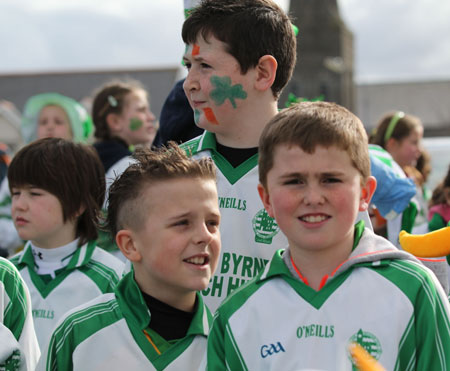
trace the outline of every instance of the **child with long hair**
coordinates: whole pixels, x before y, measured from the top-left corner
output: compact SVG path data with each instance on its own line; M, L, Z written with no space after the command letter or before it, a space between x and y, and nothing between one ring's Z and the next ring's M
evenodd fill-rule
M12 218L19 235L24 240L28 241L22 251L11 259L20 272L30 290L34 323L40 347L44 347L56 322L65 312L99 295L113 290L122 273L123 263L111 255L96 246L97 232L96 222L103 202L105 191L104 170L94 150L88 145L75 143L59 138L46 138L34 142L24 147L14 156L8 171L9 185L12 197Z

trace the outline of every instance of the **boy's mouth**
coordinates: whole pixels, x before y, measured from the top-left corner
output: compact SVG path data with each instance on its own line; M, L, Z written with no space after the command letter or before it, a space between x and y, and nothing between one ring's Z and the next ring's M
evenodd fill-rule
M26 219L21 217L17 217L16 219L15 217L15 224L20 226L21 225L26 225L24 224L28 223L28 219L27 221Z
M192 264L201 266L206 264L209 263L209 257L205 256L196 256L183 260L186 262Z
M319 223L324 221L330 218L331 217L323 214L317 215L317 214L315 215L306 215L299 217L300 220L304 222L311 223Z

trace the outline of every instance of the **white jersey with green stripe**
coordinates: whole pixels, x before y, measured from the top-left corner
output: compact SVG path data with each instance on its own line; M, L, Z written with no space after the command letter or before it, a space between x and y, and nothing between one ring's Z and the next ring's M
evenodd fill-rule
M15 256L11 260L19 270L30 291L32 304L32 313L37 337L41 348L45 347L58 320L68 311L104 293L112 292L123 273L124 264L116 258L102 249L95 246L95 240L76 249L67 266L59 271L54 279L47 275L41 276L35 272L35 262L30 243L26 244L24 250Z
M265 210L257 190L257 186L259 182L258 165L258 153L252 156L235 168L220 154L216 150L216 140L214 134L205 131L202 135L183 144L182 146L188 154L195 158L209 157L213 159L217 169L217 183L221 221L220 226L222 246L219 262L215 273L207 289L203 290L204 300L213 313L223 300L234 290L255 276L262 270L272 257L276 250L287 247L287 239L281 231L274 219L270 217ZM366 225L371 225L370 220L367 213L360 213L359 218L365 219Z
M134 371L145 370L196 370L205 369L207 340L212 317L208 309L204 304L201 295L197 295L197 308L185 337L177 341L168 349L161 353L145 332L148 328L151 316L141 292L133 277L133 271L125 275L118 284L114 293L103 295L77 308L66 315L60 322L53 333L48 348L43 353L37 369L42 370L78 370L82 371L95 370L121 371L126 370Z
M6 259L0 258L0 370L34 370L40 355L40 352L33 324L31 312L31 300L28 289L15 266Z
M252 281L237 290L221 305L216 313L208 342L208 370L298 370L302 369L327 370L355 370L348 352L349 343L358 342L387 370L450 370L450 311L448 299L433 274L410 254L397 249L387 240L374 234L366 228L351 255L331 276L319 291L314 290L299 279L291 263L289 250L279 250L262 273Z

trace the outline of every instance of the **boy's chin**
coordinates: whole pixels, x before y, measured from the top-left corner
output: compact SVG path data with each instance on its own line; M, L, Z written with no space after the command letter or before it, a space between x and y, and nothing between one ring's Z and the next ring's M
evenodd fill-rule
M196 280L189 285L189 289L196 291L202 291L206 289L208 287L209 283L211 277L205 278L207 277L200 279Z

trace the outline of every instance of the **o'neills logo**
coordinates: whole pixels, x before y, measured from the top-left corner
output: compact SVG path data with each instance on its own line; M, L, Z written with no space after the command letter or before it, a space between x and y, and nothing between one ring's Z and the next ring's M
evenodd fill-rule
M297 328L297 338L301 339L306 338L313 337L326 338L330 338L334 337L334 325L333 325L310 324L312 325L304 325Z
M254 217L252 221L252 224L255 235L255 242L270 244L272 243L272 238L279 232L279 228L275 220L268 215L265 209L261 209Z

